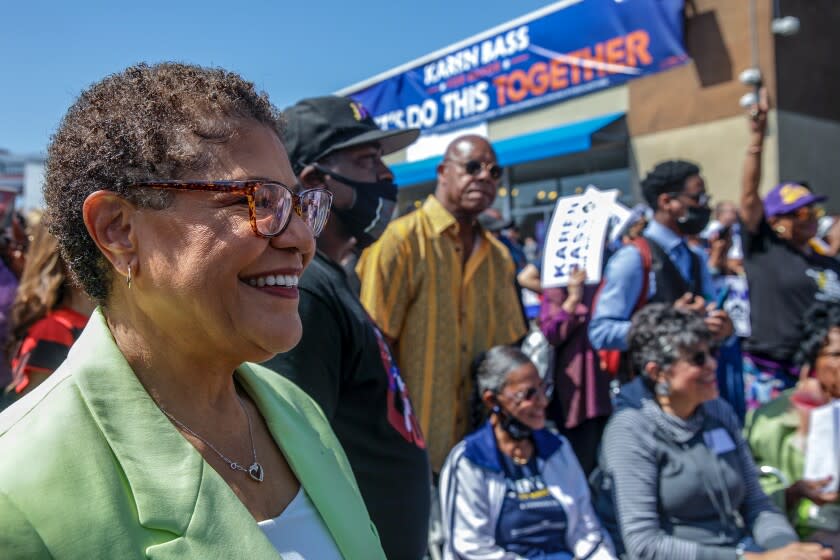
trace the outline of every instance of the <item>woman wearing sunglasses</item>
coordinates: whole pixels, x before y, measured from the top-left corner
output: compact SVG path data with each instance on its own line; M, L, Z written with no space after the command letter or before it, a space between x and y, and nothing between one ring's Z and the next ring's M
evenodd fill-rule
M545 429L545 411L550 394L550 386L545 385L532 362L515 347L496 346L486 352L476 369L476 397L490 413L489 421L454 447L441 471L441 508L446 541L444 559L507 559L534 558L557 560L584 558L596 560L614 558L610 538L604 534L592 508L586 479L568 441Z
M622 387L616 401L616 410L607 427L602 445L600 476L595 478L597 508L605 525L611 528L618 550L635 560L779 560L832 558L832 553L815 544L800 544L785 516L773 506L759 485L756 469L732 408L718 397L715 360L710 354L711 336L701 316L663 304L651 304L634 315L628 341L637 378Z
M749 286L751 335L744 342L744 380L747 409L754 409L776 397L783 391L795 385L799 377L794 358L801 335L800 319L805 311L815 300L840 303L840 260L819 254L810 244L817 233L821 210L817 205L826 200L825 196L817 195L805 186L797 183L782 183L771 190L762 200L759 194L762 158L768 110L766 95L762 90L761 101L750 110L750 141L744 168L740 214L742 223L741 232L744 256L744 266Z
M278 113L253 85L226 71L169 63L153 66L139 65L107 78L85 91L65 116L50 146L45 191L47 218L74 278L99 305L65 362L45 382L0 415L0 549L4 558L281 558L385 558L359 493L345 456L320 409L297 387L256 364L296 345L301 335L296 282L314 254L314 240L328 216L332 197L320 187L297 185L281 141Z

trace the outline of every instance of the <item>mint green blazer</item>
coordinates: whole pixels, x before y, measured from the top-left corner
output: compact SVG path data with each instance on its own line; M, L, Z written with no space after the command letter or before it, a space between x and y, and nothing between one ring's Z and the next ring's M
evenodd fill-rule
M271 559L280 558L251 515L220 476L182 436L152 401L117 347L101 312L97 309L63 365L47 381L0 414L0 557L7 559L91 559L98 558L201 559L224 558ZM347 560L385 559L376 530L370 519L344 452L319 407L303 391L279 375L257 365L245 363L236 371L237 378L261 411L275 440Z

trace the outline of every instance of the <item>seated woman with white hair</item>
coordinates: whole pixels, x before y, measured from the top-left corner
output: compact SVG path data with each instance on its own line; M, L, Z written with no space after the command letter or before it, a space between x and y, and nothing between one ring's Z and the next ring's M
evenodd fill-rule
M440 487L442 517L447 539L443 556L448 559L502 559L537 558L549 560L569 560L576 558L607 560L615 558L609 537L604 533L591 505L587 482L568 440L545 429L545 412L551 387L541 380L533 363L517 347L497 346L487 351L477 368L476 389L481 402L490 412L489 420L452 450L441 472Z

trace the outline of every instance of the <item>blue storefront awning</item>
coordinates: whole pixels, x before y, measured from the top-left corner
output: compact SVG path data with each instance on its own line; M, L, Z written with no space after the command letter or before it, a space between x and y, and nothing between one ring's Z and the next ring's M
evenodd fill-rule
M497 141L493 143L500 165L509 166L587 150L591 148L593 134L624 116L624 112L616 112L590 119ZM395 181L401 188L435 180L437 166L442 159L442 155L413 162L395 164L390 166L395 177Z

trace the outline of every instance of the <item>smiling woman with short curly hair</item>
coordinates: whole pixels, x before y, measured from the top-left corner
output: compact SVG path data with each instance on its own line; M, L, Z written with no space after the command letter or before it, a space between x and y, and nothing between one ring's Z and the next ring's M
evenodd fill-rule
M172 197L172 191L131 189L133 184L164 176L175 178L205 169L211 161L211 153L234 134L236 119L250 119L264 124L280 134L280 114L269 102L267 96L256 92L254 86L236 74L220 69L208 69L182 64L167 63L154 66L139 64L90 86L68 110L49 148L44 192L51 232L58 238L72 274L93 298L104 304L108 294L109 269L81 220L82 202L94 191L104 189L116 192L142 207L161 209L167 206Z
M332 195L319 185L298 185L282 143L276 109L248 82L225 70L170 63L134 66L92 85L67 112L49 149L46 179L47 218L73 276L100 305L61 366L44 382L0 415L0 549L4 558L277 558L385 558L344 454L321 409L297 386L257 364L296 345L301 335L297 283L316 251L314 241L329 215Z

